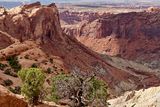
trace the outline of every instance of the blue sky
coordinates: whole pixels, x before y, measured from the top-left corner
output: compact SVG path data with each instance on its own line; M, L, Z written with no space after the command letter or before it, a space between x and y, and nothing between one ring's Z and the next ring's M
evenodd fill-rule
M116 3L121 2L160 2L160 0L0 0L1 1L22 1L20 2L25 1L32 2L36 1L47 2L45 3L52 2L67 2L72 3L75 2L73 3L80 2L103 2L101 1L105 2L103 1L110 2L114 2L114 3L118 2Z

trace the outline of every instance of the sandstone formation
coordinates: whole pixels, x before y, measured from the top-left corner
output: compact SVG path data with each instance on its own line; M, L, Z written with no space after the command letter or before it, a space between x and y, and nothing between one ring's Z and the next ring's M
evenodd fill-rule
M104 17L108 15L110 15L110 13L102 13L88 12L73 12L67 11L63 11L61 12L60 13L60 19L66 23L67 24L76 24L76 23L84 21L84 20L90 22L102 17Z
M61 27L62 25L63 30L67 35L78 36L80 32L80 29L84 26L90 22L91 22L99 18L105 17L111 15L110 13L100 13L96 12L98 13L92 12L75 12L67 11L64 11L60 12Z
M24 101L22 100L25 100L19 97L21 96L17 96L8 91L7 89L2 86L0 86L0 106L3 107L28 107L28 104Z
M124 95L118 98L107 101L111 104L110 107L159 107L160 105L160 87L154 87L144 90L134 91L125 93Z
M6 59L11 56L13 57L17 56L19 62L23 68L27 68L35 65L47 71L48 68L54 69L54 73L46 74L48 79L49 78L54 75L61 72L66 72L64 73L73 72L78 73L82 75L92 75L94 74L106 81L110 90L111 95L118 95L126 91L130 90L150 87L159 85L160 81L160 78L158 77L159 73L151 72L147 72L131 70L123 70L110 65L107 61L102 59L98 53L92 51L88 48L83 45L79 42L72 36L67 35L63 33L60 24L59 14L55 4L51 4L46 6L43 6L38 3L34 3L36 4L27 5L8 10L0 16L0 30L4 36L5 42L0 42L0 46L3 48L0 51L0 55L1 63L8 65ZM105 33L100 33L99 37L107 37L110 33L110 28L106 31L108 35L100 35ZM121 34L122 38L127 38L126 32ZM104 21L104 25L106 20L111 23L109 19L98 19ZM80 31L85 31L85 27L87 30L88 25L87 25ZM125 17L127 14L121 15L117 17ZM103 29L104 26L99 25L98 27ZM92 32L88 34L94 37ZM86 33L87 32L81 33L80 32L81 36ZM112 26L116 26L116 23L110 25ZM95 35L97 31L95 27ZM116 32L115 28L112 32ZM87 31L92 31L92 28ZM123 23L127 23L129 19L125 22ZM114 16L109 16L112 17L114 20ZM92 21L88 23L93 23ZM117 38L117 36L114 37Z
M160 10L159 12L157 8L151 8L152 12L134 12L126 13L114 14L101 17L93 21L85 23L82 22L82 25L77 27L63 26L68 30L63 30L67 33L71 35L76 35L77 39L81 42L95 51L100 53L101 54L105 54L114 56L118 56L124 58L126 58L132 60L137 60L135 59L142 60L156 60L160 58L160 43L158 42L160 39L160 30L159 32L160 26L159 27L160 21Z
M160 8L153 7L149 7L147 10L147 12L160 12Z

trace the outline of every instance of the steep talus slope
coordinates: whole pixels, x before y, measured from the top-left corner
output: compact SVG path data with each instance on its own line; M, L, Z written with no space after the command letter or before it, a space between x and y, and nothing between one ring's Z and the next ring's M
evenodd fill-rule
M48 78L60 72L75 72L84 75L92 75L94 74L105 80L108 84L108 85L111 90L111 94L116 95L128 90L138 89L140 88L144 88L143 84L146 83L145 87L155 86L159 85L160 81L159 77L155 74L150 75L150 73L145 73L145 74L137 72L128 72L112 66L106 61L101 58L98 54L92 51L86 47L76 40L73 36L69 36L63 33L60 25L59 14L55 4L51 4L47 6L41 6L38 2L33 4L19 7L4 12L0 18L0 31L4 33L6 38L11 36L10 40L14 40L16 41L9 46L5 44L5 49L0 50L0 55L1 63L7 64L6 60L10 56L15 57L15 54L18 58L18 60L21 65L26 68L28 67L35 66L35 64L45 70L49 67L57 70L50 74L46 74ZM146 79L141 80L142 76ZM151 84L150 81L154 81Z

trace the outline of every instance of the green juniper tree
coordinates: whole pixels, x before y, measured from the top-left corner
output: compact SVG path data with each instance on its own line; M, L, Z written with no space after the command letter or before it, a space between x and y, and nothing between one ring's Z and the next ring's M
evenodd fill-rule
M71 107L82 107L90 105L93 105L93 103L97 105L100 105L99 107L101 107L102 104L103 107L107 107L107 96L108 98L107 86L104 81L101 80L94 76L89 77L85 78L83 77L66 74L60 74L55 76L54 76L52 80L52 86L51 97L52 101L57 102L61 100L62 99L69 99L72 103Z
M35 68L30 68L28 69L22 69L22 70L18 72L18 75L21 79L23 84L22 85L21 91L22 95L24 95L31 105L32 104L36 104L38 103L41 91L42 87L43 89L44 80L45 82L45 77L41 69Z

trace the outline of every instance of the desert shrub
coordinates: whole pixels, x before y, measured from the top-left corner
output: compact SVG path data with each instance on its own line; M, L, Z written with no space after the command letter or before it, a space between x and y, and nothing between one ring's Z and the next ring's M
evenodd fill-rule
M51 68L47 68L47 71L45 71L49 74L52 73L52 69Z
M88 106L90 104L91 104L96 101L102 101L97 103L101 103L106 107L107 105L107 98L108 96L106 83L101 80L97 79L99 78L93 77L83 78L75 76L64 74L60 74L54 77L53 77L52 81L52 85L51 98L53 101L57 102L62 99L68 99L75 103L71 106L75 107Z
M31 66L31 68L37 68L37 64L33 63Z
M84 90L84 96L86 100L87 100L91 103L99 103L95 105L101 105L99 104L107 106L107 101L106 103L108 95L107 90L107 88L105 82L96 78L97 77L94 77L84 85L86 85L86 88Z
M16 88L9 87L9 89L12 93L16 94L20 94L21 92L21 87L19 86L14 87Z
M3 72L5 73L3 74L10 75L12 71L10 70L12 69L7 69Z
M14 92L14 88L10 87L8 88L13 94Z
M10 86L14 83L9 79L3 81L4 86Z
M149 67L152 69L159 69L160 67L160 61L156 60L149 63L151 64L148 64L148 68Z
M4 72L4 74L9 75L14 77L18 77L16 73L13 73L11 69L6 69Z
M8 66L5 64L0 63L0 70L4 70L5 66L6 67Z
M21 79L23 84L21 90L21 92L26 98L29 102L31 104L37 104L40 96L41 90L43 88L44 80L45 82L45 77L41 69L35 68L30 68L28 69L22 69L22 70L18 72L18 75Z
M25 59L29 59L29 55L25 55L24 57Z
M62 99L64 97L68 96L68 97L70 96L65 94L69 93L67 94L71 93L68 91L72 91L67 89L69 88L66 88L70 85L66 83L70 80L69 79L71 80L71 76L63 74L60 74L56 76L52 79L53 84L52 82L52 89L51 98L54 102L58 102L58 100ZM63 89L59 88L60 87L61 87L62 85Z
M54 64L53 63L53 59L51 58L49 59L50 63Z
M9 64L14 70L16 72L17 72L21 69L21 65L20 65L17 57L15 56L11 56L7 58L7 60Z
M21 92L21 87L20 86L16 86L14 90L15 90L15 94L20 94Z

